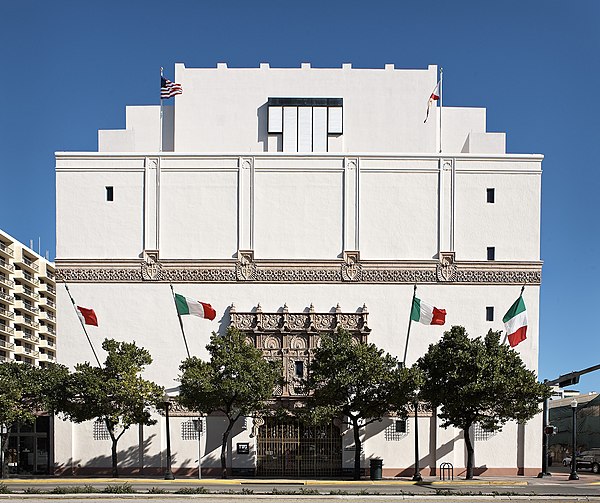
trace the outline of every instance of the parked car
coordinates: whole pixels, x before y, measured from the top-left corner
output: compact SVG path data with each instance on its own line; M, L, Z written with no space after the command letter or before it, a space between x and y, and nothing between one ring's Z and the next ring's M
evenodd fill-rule
M582 452L580 456L577 457L577 468L587 469L591 469L592 472L596 474L600 473L600 449L593 449L591 450Z
M594 473L600 473L600 449L595 448L590 450L582 452L581 454L577 456L577 469L590 469ZM568 456L563 459L562 463L565 466L570 466L572 457Z

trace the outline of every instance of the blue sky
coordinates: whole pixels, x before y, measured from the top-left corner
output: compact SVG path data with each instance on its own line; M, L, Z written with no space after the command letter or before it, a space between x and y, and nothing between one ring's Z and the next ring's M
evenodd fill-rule
M40 238L42 255L47 249L53 259L55 246L54 188L54 152L97 150L97 129L125 128L125 105L158 103L158 72L161 65L171 77L175 61L190 67L212 67L221 60L233 67L256 67L262 61L274 67L297 67L304 61L318 67L338 67L346 61L357 67L377 68L391 62L400 68L426 68L429 63L444 66L444 104L452 106L487 107L488 131L507 131L507 151L517 153L543 153L542 240L543 275L540 328L540 377L547 378L600 363L600 332L595 321L600 303L599 272L600 225L596 197L600 192L600 168L593 150L600 137L597 91L600 73L600 4L597 0L561 1L554 0L452 1L287 1L107 0L100 2L28 0L0 1L0 53L2 65L3 103L0 115L0 228L25 243ZM582 378L579 390L600 390L600 371Z

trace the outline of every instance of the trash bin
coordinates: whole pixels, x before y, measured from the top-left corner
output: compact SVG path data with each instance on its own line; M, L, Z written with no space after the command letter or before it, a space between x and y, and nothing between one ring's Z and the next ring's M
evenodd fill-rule
M382 472L383 460L379 458L370 459L370 480L382 480Z

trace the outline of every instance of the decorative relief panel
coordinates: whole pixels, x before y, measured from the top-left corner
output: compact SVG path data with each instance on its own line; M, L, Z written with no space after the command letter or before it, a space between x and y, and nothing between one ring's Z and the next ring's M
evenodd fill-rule
M351 332L356 343L366 343L370 329L368 325L368 312L366 304L356 312L344 313L338 303L335 309L327 313L315 313L313 305L301 313L290 313L286 304L280 311L273 313L265 313L259 304L253 312L237 312L234 305L230 307L231 325L243 332L248 340L261 350L266 360L279 362L283 368L284 385L275 390L274 395L284 398L292 399L304 396L302 384L307 375L312 350L320 345L320 332L332 332L338 328L343 328Z
M344 262L341 269L342 279L345 281L360 281L362 274L362 265L358 262L360 262L360 251L344 251Z

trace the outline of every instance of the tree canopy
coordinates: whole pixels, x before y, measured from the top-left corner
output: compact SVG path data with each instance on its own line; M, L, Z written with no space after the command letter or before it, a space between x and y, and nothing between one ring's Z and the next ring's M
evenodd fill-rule
M463 326L453 326L438 343L430 345L427 353L417 361L417 366L422 370L424 381L421 390L421 397L436 407L441 406L440 416L443 427L453 426L463 430L467 453L467 479L473 478L473 458L474 450L469 429L476 423L485 431L497 431L507 422L513 420L524 422L535 416L539 411L539 403L549 396L549 388L538 381L534 372L526 368L519 354L507 345L500 343L500 332L489 331L485 337L470 338Z
M89 421L96 418L104 422L112 441L112 475L118 477L117 443L127 429L134 424L152 425L157 421L151 418L151 407L160 407L163 399L163 388L152 382L144 379L141 375L146 366L152 363L151 355L146 349L139 347L134 343L120 342L106 338L101 346L108 354L103 367L94 367L88 363L78 364L69 380L68 399L62 411L67 418L75 422Z
M56 364L50 364L46 367L37 367L26 364L14 362L2 362L0 366L0 424L1 428L0 437L0 447L5 455L8 447L9 433L12 427L19 423L33 423L38 415L59 409L64 398L63 388L69 372L65 366ZM7 456L2 455L3 462L1 468L2 478L6 477L6 468Z
M227 478L226 451L229 435L237 420L243 416L252 416L268 409L268 402L272 397L275 386L282 378L281 366L265 360L260 350L247 342L245 336L234 327L229 327L225 335L212 334L210 343L206 346L211 358L207 363L196 357L192 357L183 361L180 367L180 394L178 400L183 406L201 413L222 412L226 417L228 422L222 437L221 459L222 477Z
M351 334L343 329L333 333L322 334L320 346L315 351L309 366L306 390L309 395L306 408L315 421L330 420L337 417L353 428L355 447L354 478L360 479L361 429L372 422L380 420L386 413L397 412L403 415L407 412L406 405L414 400L418 374L412 369L403 368L396 358L386 353L372 344L363 344L355 340Z

